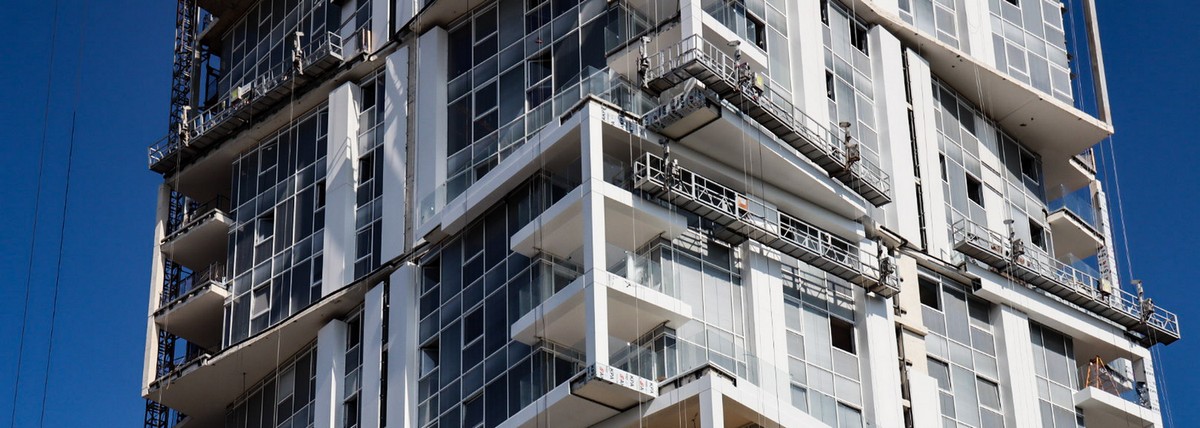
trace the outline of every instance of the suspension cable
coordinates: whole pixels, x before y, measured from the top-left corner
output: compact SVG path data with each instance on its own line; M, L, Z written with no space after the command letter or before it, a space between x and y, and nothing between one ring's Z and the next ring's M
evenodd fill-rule
M29 253L24 288L24 298L18 343L17 358L10 416L10 428L15 426L17 404L19 393L21 373L30 299L31 282L37 238L37 230L41 204L41 192L43 183L45 151L48 129L50 101L53 85L53 71L55 60L59 10L59 1L55 0L54 5L51 29L49 64L47 68L47 82L43 113L42 135L39 145L39 152L32 224L30 231Z

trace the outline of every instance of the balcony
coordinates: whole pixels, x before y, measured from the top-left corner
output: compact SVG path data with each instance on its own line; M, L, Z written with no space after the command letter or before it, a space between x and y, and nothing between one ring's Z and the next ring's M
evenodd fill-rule
M983 263L997 272L1035 287L1116 323L1135 333L1142 344L1148 346L1158 343L1169 344L1180 338L1180 330L1177 316L1155 305L1151 299L1143 299L1119 288L1115 288L1108 281L1061 262L1038 248L1018 239L1011 239L965 219L952 224L951 236L955 250Z
M1081 410L1089 428L1116 428L1133 427L1146 428L1160 426L1161 420L1159 412L1150 408L1148 393L1143 386L1118 370L1114 369L1113 364L1105 365L1097 358L1079 367L1080 388L1073 395L1075 406ZM1127 367L1128 361L1124 359L1119 367Z
M296 91L319 79L342 63L342 41L339 35L331 32L313 38L305 48L301 68L297 70L292 62L286 61L257 77L253 82L231 89L229 93L205 109L191 114L183 131L186 135L181 144L166 138L150 146L148 152L149 166L152 171L166 174L192 162L209 147L226 139L247 125L257 116L269 111L288 99ZM259 62L266 62L271 58L264 58Z
M613 339L627 343L637 341L649 327L659 325L678 327L692 319L692 308L674 296L666 294L649 284L637 283L626 278L603 270L596 270L582 275L560 289L554 290L545 300L514 322L511 329L513 339L528 344L536 343L540 340L550 340L558 343L575 344L584 343L588 332L586 314L586 291L589 286L606 288L608 331Z
M647 58L650 65L645 71L646 87L652 92L658 94L694 79L719 99L750 117L767 130L795 149L832 176L876 206L881 206L891 201L891 177L877 165L858 156L858 140L831 131L763 84L763 77L746 62L738 62L715 45L695 34ZM646 114L644 120L648 129L686 134L686 130L670 131L671 126L678 127L679 107L688 103L672 101ZM690 93L695 84L688 84L687 91L681 97L696 97Z
M366 291L365 282L344 288L324 297L306 308L251 338L213 354L197 354L151 382L143 392L143 397L158 402L187 415L194 420L194 426L221 426L227 406L245 392L244 388L263 378L278 368L278 363L313 343L319 329L330 320L343 317L360 304Z
M857 244L844 240L754 198L741 193L678 166L672 166L669 172L663 159L648 153L634 166L635 187L721 225L713 234L718 238L734 244L753 239L884 297L891 297L899 292L899 286L890 259L881 260L874 256L862 254Z
M590 184L590 190L603 195L606 240L608 244L629 250L635 249L655 238L662 237L669 239L677 237L687 230L686 219L673 213L652 201L645 200L614 184L615 178L609 177L607 182ZM513 234L511 241L511 250L532 257L541 251L563 258L568 258L576 254L583 247L584 223L583 201L585 197L585 187L578 186L520 230ZM628 169L606 161L606 167L613 165L620 170L619 175L628 175ZM631 224L637 224L637 228L627 228Z
M1043 175L1045 179L1045 185L1049 198L1057 198L1085 187L1096 180L1096 168L1092 150L1088 150L1080 154L1060 162L1052 163L1047 159L1043 159Z
M1060 198L1050 202L1048 207L1051 212L1047 218L1053 238L1055 257L1060 260L1083 259L1095 255L1104 244L1104 239L1097 225L1096 217L1098 213L1092 205L1090 189L1084 188L1074 192L1066 194Z
M225 276L224 265L214 264L207 269L187 274L172 293L164 294L160 307L154 314L155 322L161 328L205 349L219 349L221 341L222 318L225 299L229 297L228 280Z
M227 212L229 205L229 199L223 196L218 196L204 203L186 202L182 217L177 223L168 225L165 238L161 242L161 249L168 259L194 270L201 270L216 262L223 261L226 257L228 233L234 221Z

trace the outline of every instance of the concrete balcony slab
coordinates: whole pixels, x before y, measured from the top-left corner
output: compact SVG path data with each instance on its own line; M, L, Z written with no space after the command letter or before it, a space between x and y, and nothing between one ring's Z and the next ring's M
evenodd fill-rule
M542 339L569 345L583 343L587 333L585 291L588 286L607 287L609 334L613 338L629 343L635 342L648 330L664 323L670 327L677 328L692 319L692 307L676 298L605 271L597 271L584 274L516 321L511 327L511 333L514 340L533 345Z

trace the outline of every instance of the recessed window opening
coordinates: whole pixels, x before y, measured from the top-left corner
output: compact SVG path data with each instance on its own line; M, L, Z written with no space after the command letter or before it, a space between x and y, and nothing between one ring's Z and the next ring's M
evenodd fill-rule
M854 328L852 324L848 322L835 317L830 317L830 328L831 342L834 347L852 354L856 354L854 335Z
M925 278L919 278L919 284L920 300L923 305L936 309L941 310L941 306L939 285L935 282Z
M966 176L966 185L969 199L981 207L984 207L983 188L981 181L968 174Z
M1044 250L1047 248L1047 244L1045 236L1045 229L1033 220L1029 220L1029 226L1031 243L1036 246Z
M1032 154L1023 150L1021 151L1020 160L1021 170L1024 176L1029 178L1035 181L1039 181L1038 166L1036 157Z

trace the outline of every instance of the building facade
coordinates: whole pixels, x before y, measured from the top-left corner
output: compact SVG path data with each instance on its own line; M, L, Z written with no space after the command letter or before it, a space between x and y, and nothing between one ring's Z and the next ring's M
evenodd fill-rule
M142 389L148 427L783 427L1162 427L1151 348L1180 339L1179 320L1118 274L1110 216L1092 148L1112 134L1094 0L400 0L179 0L169 135L149 148L149 168L160 174Z

